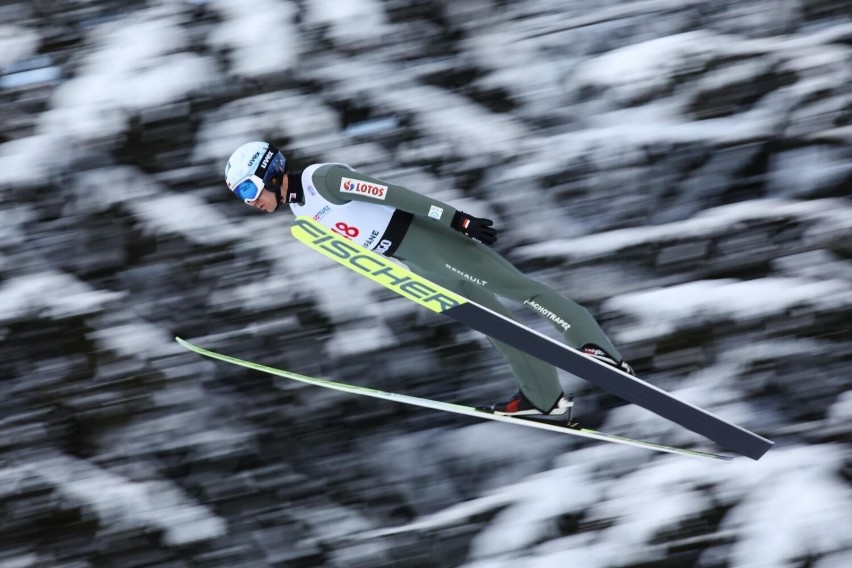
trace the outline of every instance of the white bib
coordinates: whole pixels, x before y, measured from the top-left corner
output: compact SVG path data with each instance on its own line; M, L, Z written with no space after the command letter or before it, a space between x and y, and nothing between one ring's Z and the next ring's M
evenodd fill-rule
M340 205L331 203L321 196L312 183L312 175L322 164L314 164L305 169L301 177L304 194L304 205L293 203L289 204L294 214L298 216L308 216L342 236L371 251L381 247L387 248L387 244L382 245L381 236L385 234L395 210L394 208L384 205L353 201Z

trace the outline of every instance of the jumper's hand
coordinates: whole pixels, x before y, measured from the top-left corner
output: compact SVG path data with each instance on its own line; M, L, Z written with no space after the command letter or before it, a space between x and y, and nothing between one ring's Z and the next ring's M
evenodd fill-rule
M496 230L492 227L493 221L489 219L475 217L458 210L451 221L451 227L456 230L475 240L479 241L487 245L493 245L497 239L497 235Z

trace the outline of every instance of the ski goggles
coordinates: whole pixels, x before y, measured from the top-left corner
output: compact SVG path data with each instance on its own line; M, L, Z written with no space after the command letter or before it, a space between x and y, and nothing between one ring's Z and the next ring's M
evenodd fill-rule
M254 202L260 195L265 186L276 191L280 190L286 170L286 159L278 149L270 146L254 173L235 184L231 191L247 204Z

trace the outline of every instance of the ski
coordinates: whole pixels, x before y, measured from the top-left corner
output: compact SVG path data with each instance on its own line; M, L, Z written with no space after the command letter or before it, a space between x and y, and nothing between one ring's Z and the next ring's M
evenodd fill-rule
M662 452L721 462L730 462L734 457L718 454L681 448L614 435L584 428L575 429L556 424L487 413L468 406L438 401L343 383L307 376L226 355L197 346L176 336L175 340L182 346L198 354L232 364L281 377L317 386L363 396L392 401L404 404L479 418L507 423L585 438L631 446Z
M447 316L473 329L526 352L610 392L626 401L637 405L740 454L757 460L773 446L773 442L678 398L657 387L585 355L572 348L461 296L409 271L385 257L356 245L310 218L301 216L296 218L291 230L294 237L311 248L363 276L434 312Z

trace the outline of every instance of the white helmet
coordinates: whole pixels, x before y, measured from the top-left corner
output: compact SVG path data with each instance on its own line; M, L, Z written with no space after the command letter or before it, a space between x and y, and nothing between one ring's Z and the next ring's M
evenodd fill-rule
M263 141L253 141L241 145L230 157L225 167L225 179L229 189L246 202L250 202L257 198L263 188L266 187L274 191L279 191L286 171L286 159L278 149Z

